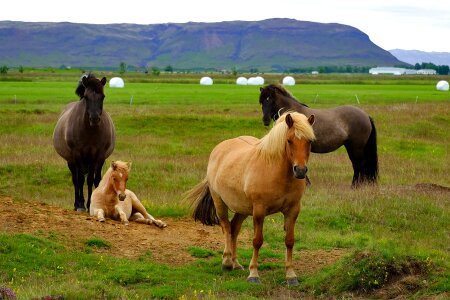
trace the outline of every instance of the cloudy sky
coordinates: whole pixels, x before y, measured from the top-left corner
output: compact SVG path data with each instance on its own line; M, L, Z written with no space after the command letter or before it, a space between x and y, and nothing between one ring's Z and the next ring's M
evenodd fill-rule
M446 52L450 52L450 0L444 0L281 0L277 1L271 0L226 0L222 1L208 0L160 0L156 1L134 0L114 0L104 1L80 0L74 1L34 0L3 1L0 13L0 21L59 22L90 23L99 24L122 23L150 24L161 23L210 22L241 20L251 21L272 18L291 18L299 20L327 23L340 23L355 27L366 33L374 43L386 50L398 49Z

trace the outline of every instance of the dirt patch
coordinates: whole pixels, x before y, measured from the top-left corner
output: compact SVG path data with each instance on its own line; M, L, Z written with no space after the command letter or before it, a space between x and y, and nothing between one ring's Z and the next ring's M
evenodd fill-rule
M205 226L188 218L162 218L169 226L161 230L155 226L139 224L131 222L127 227L119 222L111 220L101 223L85 213L80 213L49 205L44 203L31 201L15 201L9 197L0 198L0 231L8 234L24 233L55 238L69 249L82 250L86 248L85 241L89 239L96 238L107 241L111 244L111 248L94 248L96 252L121 257L136 258L150 252L153 260L170 265L183 265L194 261L198 258L191 256L188 250L191 246L209 249L220 253L223 249L223 235L220 226ZM343 249L327 250L302 250L295 253L295 267L298 272L305 273L313 273L328 265L337 261L347 252ZM245 229L241 232L239 243L241 248L250 248L252 241L252 233ZM266 261L273 260L269 257Z
M419 183L415 185L415 188L418 190L428 192L446 192L450 193L450 187L440 185L431 183Z

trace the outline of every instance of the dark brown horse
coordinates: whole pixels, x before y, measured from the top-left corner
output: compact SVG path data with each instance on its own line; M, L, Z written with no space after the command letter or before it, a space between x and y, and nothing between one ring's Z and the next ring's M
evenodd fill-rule
M104 86L106 82L105 76L100 80L91 74L82 75L75 93L80 97L79 101L69 103L60 116L55 128L53 135L53 141L54 147L58 154L65 159L72 174L72 180L75 192L75 196L74 209L78 211L85 211L87 206L89 210L92 191L92 185L98 186L101 179L101 170L105 160L113 151L115 144L115 129L111 118L108 113L103 111L104 91ZM87 204L85 208L83 189L86 173L87 175L88 197Z
M262 106L263 118L264 125L268 126L272 120L276 120L281 114L287 111L297 111L307 116L314 115L316 121L313 126L316 138L312 145L311 151L315 153L326 153L334 151L344 145L351 160L354 172L352 183L353 189L363 183L376 183L378 175L378 163L376 133L376 129L372 118L366 113L357 107L351 106L341 106L329 109L313 109L297 101L283 86L276 84L272 84L260 89L260 96L259 101Z

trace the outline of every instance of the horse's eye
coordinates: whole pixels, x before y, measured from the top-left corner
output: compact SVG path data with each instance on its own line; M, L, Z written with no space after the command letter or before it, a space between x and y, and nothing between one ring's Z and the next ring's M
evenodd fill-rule
M269 102L270 101L270 97L267 97L266 101Z
M288 144L292 144L293 143L292 140L288 140L290 139L287 140Z

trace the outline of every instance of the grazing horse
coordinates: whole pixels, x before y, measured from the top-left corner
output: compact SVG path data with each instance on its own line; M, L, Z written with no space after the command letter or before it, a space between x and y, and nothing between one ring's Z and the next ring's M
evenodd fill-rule
M243 269L236 258L237 239L242 223L249 215L253 216L254 235L253 244L254 249L249 267L250 273L247 280L254 283L260 283L258 271L258 258L259 250L263 243L263 224L265 216L275 213L280 212L284 215L285 243L287 249L285 265L288 285L297 285L298 281L293 267L292 260L294 241L294 228L301 206L300 200L304 192L306 184L305 180L311 143L315 138L312 126L314 122L314 116L307 117L297 112L293 112L282 115L268 134L261 139L248 136L244 136L223 141L214 148L210 155L206 178L191 190L186 193L185 199L194 205L193 217L206 225L221 225L225 238L225 246L223 254L222 270ZM228 218L228 211L235 212L234 216L230 222Z
M90 216L96 216L98 221L104 222L106 217L116 220L120 220L123 224L128 225L130 220L145 224L154 224L162 229L167 226L163 221L157 220L147 212L145 208L134 193L126 188L129 172L131 169L131 162L113 161L101 180L99 186L92 192L92 199L90 207Z
M58 154L66 160L72 175L72 182L74 186L75 195L74 208L77 211L84 211L89 208L92 191L92 185L97 187L101 179L101 170L105 160L113 151L115 144L115 128L112 120L108 113L103 111L103 103L105 96L103 89L107 79L104 77L100 80L89 73L81 77L76 90L76 94L80 97L79 101L69 103L65 108L61 114L54 130L53 137L53 145ZM87 175L88 197L86 208L85 207L83 189L86 173Z
M344 145L352 164L354 172L352 183L352 188L356 188L363 183L376 183L378 175L378 163L376 133L376 129L372 118L366 113L357 107L351 106L341 106L329 109L313 109L297 101L283 86L276 84L272 84L265 87L261 87L259 101L262 106L263 118L264 125L268 126L271 120L276 120L282 112L289 111L296 111L306 115L306 116L315 115L316 122L313 127L316 139L312 144L311 152L318 153L326 153L334 151Z

